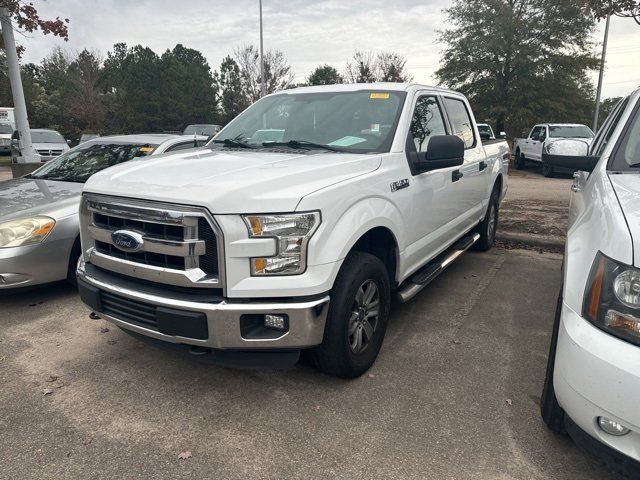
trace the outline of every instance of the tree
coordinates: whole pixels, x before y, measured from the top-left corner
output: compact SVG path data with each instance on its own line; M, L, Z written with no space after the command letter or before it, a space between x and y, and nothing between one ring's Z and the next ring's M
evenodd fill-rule
M412 76L406 72L406 57L396 52L380 52L375 55L371 52L361 51L356 51L351 60L348 61L346 67L346 78L349 83L393 82L408 82L412 80Z
M600 106L600 118L605 121L606 119L613 109L622 98L623 97L610 97L602 100ZM605 122L601 122L601 126L602 124Z
M396 52L380 52L376 58L376 63L377 81L384 82L409 82L413 80L412 76L406 72L406 63L407 61L405 57Z
M597 59L592 52L590 36L595 21L582 4L567 0L455 0L451 8L444 10L452 27L440 33L440 40L445 47L436 76L442 84L468 95L478 118L492 118L498 130L505 130L513 135L519 134L532 123L543 121L589 121L593 105L593 87L587 76L588 71L597 67Z
M369 83L377 81L376 72L376 66L373 54L371 52L361 51L356 51L351 59L347 63L345 71L345 77L348 83Z
M326 64L316 67L315 69L309 76L307 82L310 85L324 85L339 84L343 83L343 79L335 67Z
M243 88L249 102L252 103L258 100L261 96L261 87L260 58L259 51L253 44L235 49L234 54L235 60L239 68ZM286 89L294 80L294 75L289 65L283 52L279 50L268 50L264 55L263 60L264 62L265 90L267 94L280 90Z
M621 17L632 18L640 25L640 2L633 0L609 0L605 1L599 0L586 0L587 6L591 11L596 19L599 20L605 18L610 14Z
M217 86L217 92L220 98L221 116L221 120L224 125L233 119L249 105L249 101L243 90L242 78L238 64L229 55L223 59L219 74L213 75Z

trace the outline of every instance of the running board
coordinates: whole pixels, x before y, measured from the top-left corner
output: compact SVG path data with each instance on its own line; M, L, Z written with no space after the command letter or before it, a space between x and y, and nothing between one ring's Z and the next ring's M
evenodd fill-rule
M479 240L480 236L477 232L473 234L462 238L446 251L442 254L433 262L428 264L419 270L406 281L397 293L398 300L402 303L409 301L432 281L467 250Z

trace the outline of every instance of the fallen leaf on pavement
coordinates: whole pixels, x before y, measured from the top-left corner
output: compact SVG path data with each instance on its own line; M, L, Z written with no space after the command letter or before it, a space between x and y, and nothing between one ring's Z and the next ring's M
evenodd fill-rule
M46 396L47 395L49 395L53 393L53 389L49 388L46 388L42 390L42 394Z
M512 400L510 399L506 399L505 402L507 405L512 406L513 404Z
M106 327L102 327L100 330L101 333L105 333L109 332L109 328Z
M180 460L184 460L188 459L192 457L192 455L191 451L184 451L180 453L179 453L178 457Z
M107 344L108 343L110 345L114 345L118 342L115 340L108 340Z
M50 375L47 379L46 381L50 383L57 381L59 377L56 375Z
M321 410L320 409L320 406L318 405L316 405L312 407L312 410L317 411Z
M452 340L452 343L457 344L461 344L461 341L460 341L456 339Z
M368 375L369 378L374 378L375 376L375 374L371 373L369 374Z

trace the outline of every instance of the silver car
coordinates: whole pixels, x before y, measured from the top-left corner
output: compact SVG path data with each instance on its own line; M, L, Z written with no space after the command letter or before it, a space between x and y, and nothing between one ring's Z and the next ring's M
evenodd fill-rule
M83 184L92 174L111 166L138 157L200 147L206 142L206 137L187 138L183 136L147 134L122 136L102 137L83 143L46 164L31 174L24 177L0 182L0 291L15 288L41 284L67 279L75 283L75 268L80 252L78 217L79 202Z
M46 162L70 150L68 143L60 133L54 130L48 129L30 129L32 143L34 148L40 156L41 162ZM19 131L16 130L12 135L11 146L11 151L12 159L14 160L21 155L19 143Z

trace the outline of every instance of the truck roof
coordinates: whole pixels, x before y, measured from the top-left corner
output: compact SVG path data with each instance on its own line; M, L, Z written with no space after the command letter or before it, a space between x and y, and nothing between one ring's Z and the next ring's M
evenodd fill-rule
M415 83L375 82L377 83L362 83L325 85L300 87L292 89L275 92L275 94L286 92L287 93L292 93L331 92L370 90L403 91L408 91L412 89L422 88L442 92L454 93L459 95L460 93L446 88Z

